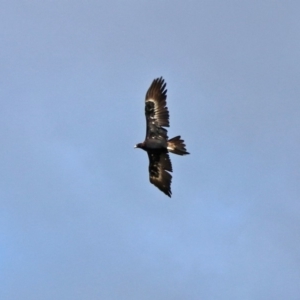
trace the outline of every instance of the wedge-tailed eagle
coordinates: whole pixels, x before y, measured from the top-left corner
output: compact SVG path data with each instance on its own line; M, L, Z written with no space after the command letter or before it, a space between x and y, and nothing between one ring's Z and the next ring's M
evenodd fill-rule
M148 153L149 161L149 176L150 182L171 198L171 187L172 175L169 173L172 172L172 165L169 156L169 152L180 155L185 155L189 154L186 150L186 146L180 136L177 136L171 139L168 139L167 130L163 127L169 127L169 113L166 102L167 94L166 84L163 78L162 77L154 79L146 94L145 101L146 131L146 137L144 142L136 144L134 148L140 148L144 150Z

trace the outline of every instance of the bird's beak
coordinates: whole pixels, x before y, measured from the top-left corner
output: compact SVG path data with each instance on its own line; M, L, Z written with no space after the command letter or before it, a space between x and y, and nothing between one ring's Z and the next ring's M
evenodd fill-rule
M136 144L135 146L134 144L134 148L137 148Z

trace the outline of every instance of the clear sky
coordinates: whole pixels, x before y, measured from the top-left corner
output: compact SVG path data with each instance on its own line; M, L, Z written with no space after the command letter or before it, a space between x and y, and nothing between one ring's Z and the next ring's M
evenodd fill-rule
M0 252L0 300L7 300L87 300L119 299L142 300L214 300L299 299L300 287L300 1L228 1L216 0L194 1L74 1L60 0L4 1L0 5ZM174 171L171 200L149 183L147 154L132 147L145 138L144 96L153 79L162 76L167 81L170 122L169 137L181 134L191 155L183 157L171 156Z

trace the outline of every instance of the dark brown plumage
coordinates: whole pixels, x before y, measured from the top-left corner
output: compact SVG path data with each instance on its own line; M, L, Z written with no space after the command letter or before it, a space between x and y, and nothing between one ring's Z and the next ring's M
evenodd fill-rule
M189 154L186 150L184 142L179 135L171 139L168 139L167 130L163 127L169 127L169 113L166 101L167 95L166 84L161 76L160 78L154 79L146 94L145 105L146 127L146 136L145 141L136 145L135 147L143 149L148 153L149 161L149 176L150 182L171 198L171 187L172 175L169 173L172 172L172 165L169 156L169 152L180 155L184 155Z

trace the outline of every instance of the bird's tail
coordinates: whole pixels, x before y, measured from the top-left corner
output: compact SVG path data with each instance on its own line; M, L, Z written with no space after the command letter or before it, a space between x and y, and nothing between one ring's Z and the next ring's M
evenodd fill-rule
M177 136L173 138L168 140L168 144L167 147L168 151L178 155L185 155L190 154L190 153L186 151L186 145L184 144L184 140L181 139L181 136Z

